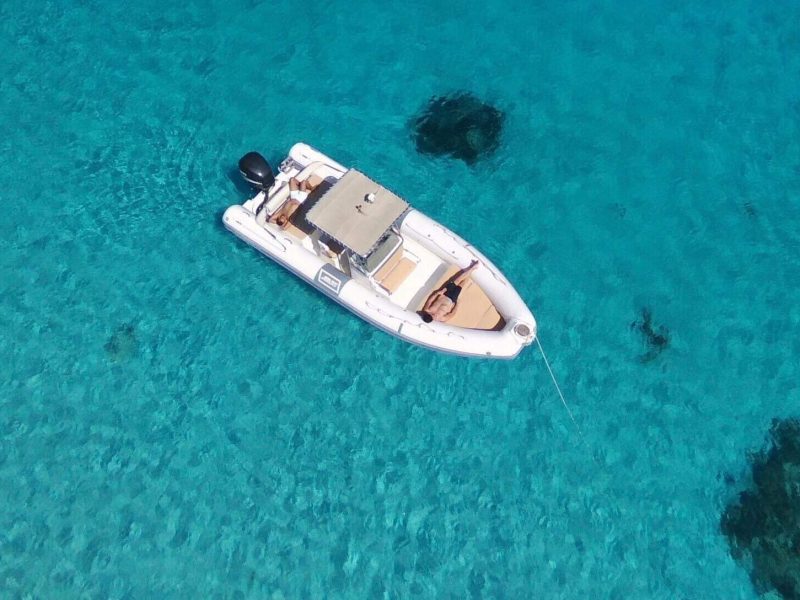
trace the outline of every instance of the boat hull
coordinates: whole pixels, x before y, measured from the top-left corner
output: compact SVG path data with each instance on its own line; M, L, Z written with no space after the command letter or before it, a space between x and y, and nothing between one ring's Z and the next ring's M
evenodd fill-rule
M425 323L414 311L396 305L389 298L369 286L367 280L348 276L307 249L297 237L285 232L269 229L258 223L255 214L242 205L232 205L223 214L223 225L238 237L327 296L372 325L405 341L430 349L462 356L490 358L513 358L536 337L536 323L532 314L514 288L497 268L473 246L436 221L413 209L402 219L400 234L412 236L441 258L451 263L465 265L477 258L482 266L471 276L491 299L504 321L502 329L494 331L456 327L440 322ZM340 170L345 168L304 144L296 144L289 155L300 168L316 162L322 162Z

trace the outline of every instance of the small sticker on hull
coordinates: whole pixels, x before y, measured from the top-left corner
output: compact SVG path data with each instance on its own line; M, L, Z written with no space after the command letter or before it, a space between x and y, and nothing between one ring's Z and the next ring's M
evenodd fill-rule
M346 275L331 265L325 265L316 273L315 281L328 291L338 296L343 286L350 279Z

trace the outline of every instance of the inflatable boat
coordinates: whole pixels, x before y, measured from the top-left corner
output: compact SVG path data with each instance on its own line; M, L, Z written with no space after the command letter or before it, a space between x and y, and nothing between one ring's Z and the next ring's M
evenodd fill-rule
M509 281L482 253L450 230L414 208L404 200L359 171L345 167L304 143L295 144L275 174L263 156L251 151L238 162L241 174L256 190L255 196L224 211L223 225L236 236L369 323L394 336L426 348L464 356L496 358L513 358L536 338L536 323L533 315ZM436 298L447 297L436 305Z

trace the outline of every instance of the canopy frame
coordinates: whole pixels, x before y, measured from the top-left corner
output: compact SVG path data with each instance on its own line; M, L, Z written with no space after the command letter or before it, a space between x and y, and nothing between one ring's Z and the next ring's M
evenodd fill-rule
M357 255L363 257L367 257L390 230L397 220L405 214L410 207L407 202L357 170L351 169L331 186L308 211L306 218L313 226L319 229Z

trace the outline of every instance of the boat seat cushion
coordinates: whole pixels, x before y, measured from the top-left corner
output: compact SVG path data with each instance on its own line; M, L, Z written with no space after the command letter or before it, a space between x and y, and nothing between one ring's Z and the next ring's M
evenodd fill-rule
M404 257L395 263L393 267L378 283L390 294L394 293L406 279L416 267L416 263L411 259Z
M375 273L374 272L373 279L378 282L379 282L386 278L396 266L400 263L403 258L403 248L401 244Z

